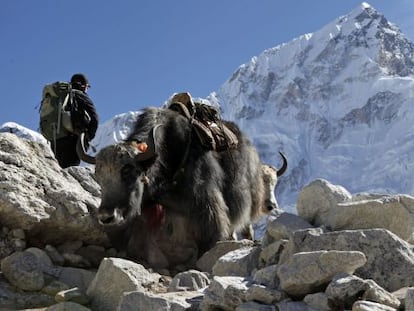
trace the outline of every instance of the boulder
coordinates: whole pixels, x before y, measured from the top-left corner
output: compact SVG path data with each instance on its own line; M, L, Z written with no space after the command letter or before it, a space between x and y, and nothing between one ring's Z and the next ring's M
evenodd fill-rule
M358 268L363 266L366 262L366 257L362 252L352 251L340 251L332 250L330 251L324 251L302 252L296 253L291 256L288 261L280 265L278 268L277 274L280 280L280 285L281 289L290 295L299 297L308 294L317 292L325 288L335 275L342 272L352 273Z
M414 254L411 245L388 230L382 229L352 230L348 230L324 233L320 230L314 229L296 231L281 256L281 263L289 258L294 254L300 252L310 252L324 250L351 251L359 251L366 255L367 260L366 264L355 271L355 275L365 279L372 279L382 287L389 291L394 291L413 284L412 277L414 273Z
M101 263L95 277L91 283L87 291L87 295L91 298L91 303L92 309L96 310L109 311L116 310L116 309L124 292L138 291L148 289L153 285L159 283L160 275L156 273L151 273L145 269L142 265L124 259L116 258L105 258Z
M396 195L377 195L361 194L353 196L343 187L331 184L325 180L316 180L311 183L301 190L298 199L297 210L299 215L316 226L325 226L335 231L344 230L365 229L384 228L394 233L404 240L410 243L414 243L414 196L400 194Z
M0 194L0 217L2 225L13 229L17 228L23 229L32 242L41 242L45 244L56 244L71 240L79 240L89 244L109 245L108 239L96 220L95 215L100 202L99 195L99 187L93 177L93 171L85 167L73 167L66 169L61 169L50 149L45 145L24 139L9 133L0 133L0 178L2 182Z
M248 289L248 281L242 277L238 277L230 276L223 277L215 276L210 285L205 292L203 301L201 305L201 311L218 310L216 309L222 310L229 311L233 310L242 303L246 301L246 296Z
M252 247L250 248L245 248L236 250L229 252L218 259L214 265L212 270L212 274L216 276L239 276L246 277L250 276L252 271L258 267L260 251L262 250L258 247Z

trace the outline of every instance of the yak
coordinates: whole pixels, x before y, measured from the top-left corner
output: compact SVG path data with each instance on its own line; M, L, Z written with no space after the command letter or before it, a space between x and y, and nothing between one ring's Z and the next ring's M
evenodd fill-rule
M106 147L99 151L95 159L95 176L101 187L101 202L98 213L99 222L103 225L114 246L127 251L129 257L149 263L162 268L194 261L221 240L229 239L234 232L244 229L261 215L275 207L276 200L268 200L263 166L256 149L235 123L227 121L221 122L237 136L237 146L221 151L208 150L196 140L191 120L171 109L148 107L137 118L133 131L126 140ZM283 166L275 174L280 177L287 168L287 158L281 153Z

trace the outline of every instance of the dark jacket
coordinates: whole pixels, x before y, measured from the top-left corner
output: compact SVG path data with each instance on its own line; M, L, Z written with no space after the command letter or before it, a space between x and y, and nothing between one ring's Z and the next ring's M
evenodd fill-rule
M82 131L86 131L88 135L89 140L92 140L95 136L99 121L99 118L94 105L88 94L80 90L73 89L73 102L77 107L74 109L78 112L72 115L72 122L74 127ZM88 119L86 116L85 111L87 113Z
M77 132L86 132L87 134L88 141L92 140L95 136L99 120L94 104L88 95L81 90L73 89L73 96L72 100L73 108L71 115L72 123ZM56 140L57 141L51 141L51 146L59 163L62 168L79 165L80 163L80 159L76 151L76 147L78 139L78 134L69 134L69 135ZM85 118L85 111L90 118Z

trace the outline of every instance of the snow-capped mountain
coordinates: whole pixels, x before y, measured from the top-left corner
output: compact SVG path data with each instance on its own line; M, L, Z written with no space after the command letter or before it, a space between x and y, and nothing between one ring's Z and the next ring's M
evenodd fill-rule
M240 66L218 91L211 94L207 99L211 104L220 106L223 118L235 121L252 140L258 149L263 161L280 167L279 151L283 151L288 158L289 166L287 173L280 178L277 190L278 203L284 210L294 211L298 193L303 186L317 178L324 178L335 184L340 184L352 192L370 191L414 194L414 178L412 174L414 167L414 133L411 128L414 122L414 44L404 37L400 30L367 3L363 3L347 15L338 18L315 33L304 35L289 42L267 50L247 63ZM97 134L91 144L98 150L107 145L124 139L128 134L139 112L129 112L117 116L99 126Z
M277 195L281 207L291 209L296 202L298 190L315 178L324 178L333 183L341 184L352 192L369 191L414 193L414 179L412 172L414 165L414 134L412 129L414 118L414 45L401 33L399 29L368 4L364 3L349 14L339 18L314 33L304 35L290 42L267 50L239 68L209 100L221 106L224 118L236 121L251 138L260 151L263 161L278 166L279 160L278 151L283 151L289 159L289 172L279 180Z
M114 116L113 118L100 125L99 126L95 137L91 143L93 150L89 153L93 154L108 145L113 144L126 139L133 128L134 123L137 116L141 113L138 111L132 111L125 113Z

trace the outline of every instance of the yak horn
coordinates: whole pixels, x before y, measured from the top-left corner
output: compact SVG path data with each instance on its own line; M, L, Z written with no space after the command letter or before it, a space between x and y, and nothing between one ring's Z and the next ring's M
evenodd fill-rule
M96 158L87 154L86 142L86 137L84 132L82 132L79 136L76 147L76 151L80 159L85 162L91 164L96 164Z
M286 157L282 152L279 152L279 153L281 156L283 160L283 163L281 168L277 169L277 177L279 177L284 174L286 170L288 165Z

